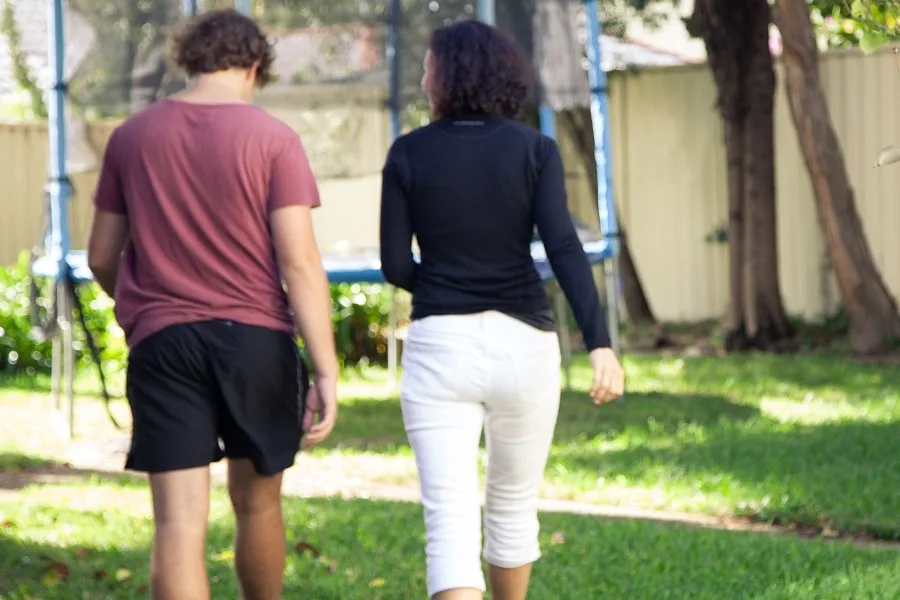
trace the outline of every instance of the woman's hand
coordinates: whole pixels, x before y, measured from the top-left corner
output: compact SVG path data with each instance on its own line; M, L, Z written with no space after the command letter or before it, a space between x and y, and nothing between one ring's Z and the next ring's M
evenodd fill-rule
M590 394L595 404L603 404L611 401L621 396L624 391L624 371L614 352L609 348L598 348L590 352L590 360L594 373L590 390Z

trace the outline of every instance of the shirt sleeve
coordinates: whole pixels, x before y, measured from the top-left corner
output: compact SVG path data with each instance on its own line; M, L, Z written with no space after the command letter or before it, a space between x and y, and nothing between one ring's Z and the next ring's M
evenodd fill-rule
M591 265L580 241L568 208L562 160L556 143L551 138L542 138L544 148L542 162L533 201L533 216L554 274L567 298L588 350L610 347L608 327L593 275Z
M382 173L382 186L380 216L380 250L382 271L387 282L402 289L412 292L415 284L417 267L412 251L413 230L409 204L409 167L402 148L395 142L390 151Z
M312 208L320 207L321 203L317 182L312 170L306 153L299 136L293 133L287 137L287 141L276 156L272 164L269 187L268 208L269 212L290 206L308 206Z
M97 185L94 192L94 204L97 211L127 215L127 210L120 168L118 162L119 150L118 135L115 131L108 141L104 153Z

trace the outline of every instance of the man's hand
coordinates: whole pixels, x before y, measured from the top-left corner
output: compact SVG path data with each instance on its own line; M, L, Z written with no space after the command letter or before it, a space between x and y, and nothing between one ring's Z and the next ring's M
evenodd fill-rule
M614 352L609 348L597 348L590 353L590 359L594 374L590 390L590 394L595 404L601 404L609 402L621 396L624 391L624 371Z
M303 417L302 426L305 433L305 447L317 446L327 438L335 426L337 415L337 378L333 376L317 376L306 396L306 407Z

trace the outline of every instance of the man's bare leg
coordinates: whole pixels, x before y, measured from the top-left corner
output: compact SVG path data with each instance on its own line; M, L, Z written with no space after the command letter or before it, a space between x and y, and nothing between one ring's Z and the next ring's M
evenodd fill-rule
M280 600L282 591L286 549L285 529L282 517L281 494L282 475L263 477L257 474L250 460L231 460L229 464L228 487L236 518L235 568L244 600Z
M209 488L210 482L209 467L205 467L154 474L149 475L152 496L155 527L151 563L151 596L153 600L208 600L210 596L204 554L209 508Z

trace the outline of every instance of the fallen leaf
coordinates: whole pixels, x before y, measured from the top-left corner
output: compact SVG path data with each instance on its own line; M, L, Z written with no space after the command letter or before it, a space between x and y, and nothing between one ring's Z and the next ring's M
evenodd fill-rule
M121 568L116 571L115 579L119 582L123 582L131 577L131 572L127 569Z
M89 552L87 548L83 547L80 547L75 550L74 554L75 554L76 558L83 560L87 557Z
M319 550L310 544L306 542L299 542L295 545L294 550L298 553L310 552L317 559L321 554Z
M560 531L555 531L551 536L550 541L551 545L562 545L567 543L567 539L564 533Z
M54 578L58 581L66 579L70 573L69 567L65 563L59 562L52 562L47 565L47 575Z
M384 587L385 583L386 583L384 579L379 577L374 579L370 581L369 586L375 588L379 588Z
M146 585L141 585L135 590L140 594L146 594L148 591L148 586Z
M330 560L327 565L326 569L328 573L335 573L337 569L337 562L334 560Z
M105 570L101 569L97 571L96 571L93 576L96 581L101 581L107 578L108 574Z
M216 554L215 560L226 562L230 562L234 560L235 556L233 549L227 549L220 552L217 556Z
M7 520L0 523L0 529L11 529L16 527L15 523L11 521Z

